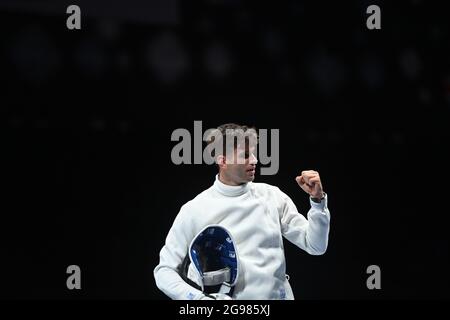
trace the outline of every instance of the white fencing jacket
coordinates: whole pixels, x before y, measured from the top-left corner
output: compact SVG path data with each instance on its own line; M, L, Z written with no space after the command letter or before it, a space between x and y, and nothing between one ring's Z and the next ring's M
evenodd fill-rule
M159 289L172 299L188 300L203 298L203 293L189 285L178 275L178 269L187 254L190 243L197 234L208 225L219 224L230 232L234 240L240 268L238 278L232 298L250 300L295 299L285 274L286 268L282 236L310 254L319 255L326 251L330 224L330 215L327 205L327 195L319 204L310 200L311 207L307 215L308 219L298 212L292 200L278 188L264 183L255 183L251 182L238 186L224 185L217 176L213 186L201 193L182 207L169 232L160 254L160 262L154 270L155 281Z

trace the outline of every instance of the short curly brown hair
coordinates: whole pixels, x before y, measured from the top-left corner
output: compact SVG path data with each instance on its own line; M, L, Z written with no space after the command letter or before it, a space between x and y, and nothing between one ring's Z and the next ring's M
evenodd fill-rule
M214 129L210 132L207 138L207 145L215 144L216 148L212 148L211 155L213 157L219 155L214 153L218 146L221 146L221 150L223 151L223 155L226 155L227 150L232 144L234 151L239 146L239 142L244 142L246 147L257 143L258 137L257 132L255 127L251 127L246 125L242 125L234 123L227 123L221 125ZM233 142L230 141L231 138Z

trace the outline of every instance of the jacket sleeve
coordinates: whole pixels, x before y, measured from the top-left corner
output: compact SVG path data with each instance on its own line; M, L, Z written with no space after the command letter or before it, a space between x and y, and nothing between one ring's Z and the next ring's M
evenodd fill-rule
M310 197L310 203L311 207L307 214L307 218L299 213L293 201L284 193L278 189L281 203L280 214L281 231L284 237L300 248L313 255L320 255L325 253L327 248L330 225L330 213L327 206L328 199L328 195L319 203L314 202Z
M186 283L181 277L178 270L187 254L190 242L194 236L191 231L192 227L187 223L188 219L184 213L182 208L169 231L165 241L165 244L160 252L160 261L154 270L154 276L157 287L168 296L172 299L177 300L196 300L204 297L204 294L199 290Z

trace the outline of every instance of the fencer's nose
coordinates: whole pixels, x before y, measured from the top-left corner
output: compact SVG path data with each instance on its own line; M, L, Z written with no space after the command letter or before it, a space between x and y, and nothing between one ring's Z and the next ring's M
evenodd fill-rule
M255 155L252 153L249 158L249 164L254 165L255 165L259 162L258 161Z

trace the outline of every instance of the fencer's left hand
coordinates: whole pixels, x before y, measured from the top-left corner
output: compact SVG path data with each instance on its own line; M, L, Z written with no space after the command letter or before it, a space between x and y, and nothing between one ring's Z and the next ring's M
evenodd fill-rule
M300 175L295 178L300 187L313 198L320 199L324 198L324 193L319 173L313 170L305 170L307 171L302 171Z
M229 295L221 293L212 293L211 296L212 296L217 300L233 300Z

